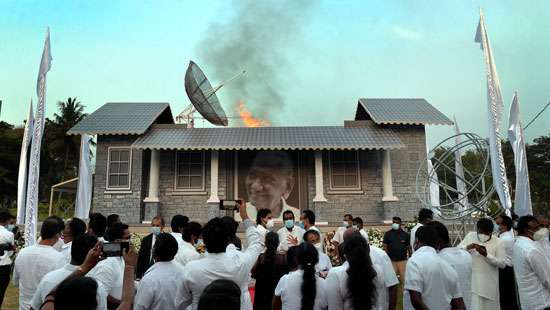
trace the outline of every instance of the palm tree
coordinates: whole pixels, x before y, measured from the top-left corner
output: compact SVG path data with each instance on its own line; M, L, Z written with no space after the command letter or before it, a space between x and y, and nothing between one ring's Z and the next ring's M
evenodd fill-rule
M78 102L76 97L72 98L70 97L65 101L59 101L57 104L59 112L54 114L55 132L56 140L59 143L53 147L58 150L57 154L59 155L63 154L63 173L62 180L76 175L80 150L80 137L66 134L69 129L70 129L83 119L87 115L83 112L85 107L79 100Z

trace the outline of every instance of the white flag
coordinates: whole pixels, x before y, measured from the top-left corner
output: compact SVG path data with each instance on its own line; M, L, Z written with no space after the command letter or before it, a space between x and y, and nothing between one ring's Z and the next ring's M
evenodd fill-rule
M454 116L455 132L456 133L455 140L455 144L457 148L454 153L455 157L456 186L460 203L458 203L457 209L462 211L468 208L469 203L468 200L467 192L466 188L464 170L462 162L462 152L460 148L461 142L460 130L457 122Z
M38 102L32 137L27 191L26 204L25 229L25 246L36 244L37 217L38 211L40 159L41 143L44 130L45 116L45 99L46 75L51 66L50 37L49 29L48 27L37 81L37 90Z
M34 121L32 99L31 99L28 116L26 121L22 143L21 150L19 166L18 177L17 209L17 214L16 223L19 225L23 225L25 222L25 215L26 193L27 184L28 162L28 152L31 141Z
M508 137L514 153L514 158L516 178L515 195L515 212L518 216L533 215L531 202L529 178L525 142L523 130L520 118L519 106L517 92L515 92L510 109L509 118Z
M484 60L486 65L487 85L488 114L490 154L493 180L494 186L499 197L500 202L505 211L509 215L511 211L511 200L501 146L500 134L501 116L503 108L503 103L498 75L496 69L485 25L483 12L480 9L480 19L476 35L475 42L481 43L481 47L484 53Z
M91 137L84 133L81 138L81 151L79 165L78 182L78 186L75 207L75 217L82 219L88 219L90 209L92 194L92 180L90 156L90 148L89 146Z

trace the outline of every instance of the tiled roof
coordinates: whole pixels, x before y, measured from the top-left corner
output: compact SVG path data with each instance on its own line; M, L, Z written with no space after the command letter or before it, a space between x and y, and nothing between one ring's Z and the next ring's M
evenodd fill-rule
M142 134L162 115L168 123L173 123L170 107L168 103L107 103L101 107L70 129L67 134L117 135Z
M267 127L249 128L243 127L209 128L187 128L181 125L155 125L144 135L138 138L133 144L132 148L145 149L219 150L304 150L308 149L317 150L396 149L405 147L396 134L390 128L380 128L370 122L363 127L347 128L349 127Z
M369 98L365 99L359 99L356 115L356 120L372 119L377 124L392 124L415 125L451 125L454 123L442 113L431 105L424 99L403 98L399 99L390 98L384 99L374 99Z

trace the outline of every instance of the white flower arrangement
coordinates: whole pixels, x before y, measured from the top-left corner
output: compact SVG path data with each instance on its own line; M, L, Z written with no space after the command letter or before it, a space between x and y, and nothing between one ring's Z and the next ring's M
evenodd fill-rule
M368 228L367 231L369 239L369 244L377 247L382 248L383 239L384 237L384 233L382 230L374 228Z

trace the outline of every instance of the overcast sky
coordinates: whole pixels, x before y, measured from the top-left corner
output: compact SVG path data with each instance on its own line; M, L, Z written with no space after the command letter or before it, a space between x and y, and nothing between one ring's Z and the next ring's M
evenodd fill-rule
M357 101L361 97L422 97L451 118L455 115L463 131L473 131L487 137L486 81L481 49L473 42L481 6L485 12L487 27L500 77L505 105L504 123L507 124L509 106L514 90L518 91L524 125L550 98L550 3L546 1L467 1L463 0L375 1L256 1L252 3L221 1L43 1L1 0L0 5L0 98L3 102L1 120L22 125L31 98L36 102L36 78L47 25L51 28L52 69L48 75L46 112L49 117L56 111L56 101L76 96L90 113L108 101L170 102L174 116L190 104L184 92L183 79L189 60L195 60L215 84L229 78L229 72L242 68L250 71L235 84L229 84L218 93L227 115L234 115L234 102L241 100L249 104L254 113L265 115L277 126L300 125L342 125L343 121L354 117ZM550 132L550 109L526 131L528 140ZM452 127L430 126L428 130L430 145L452 133Z

